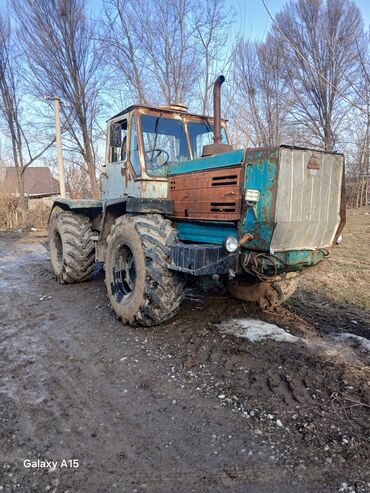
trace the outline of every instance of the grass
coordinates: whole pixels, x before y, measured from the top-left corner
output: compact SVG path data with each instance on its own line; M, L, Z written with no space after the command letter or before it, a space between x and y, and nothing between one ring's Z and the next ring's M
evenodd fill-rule
M301 279L301 286L309 291L316 291L318 295L322 294L327 298L341 304L350 303L366 310L370 310L370 207L359 210L347 212L347 223L343 233L343 242L331 251L329 257L315 268L303 275Z

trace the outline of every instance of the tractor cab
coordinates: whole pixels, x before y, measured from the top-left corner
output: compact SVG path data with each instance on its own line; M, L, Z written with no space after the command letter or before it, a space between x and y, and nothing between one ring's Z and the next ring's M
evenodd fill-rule
M108 120L105 168L102 177L102 199L120 198L127 196L145 198L167 198L167 178L168 170L183 162L199 158L204 155L204 149L213 144L214 136L214 118L188 113L184 105L178 104L162 107L132 106ZM226 120L221 120L221 144L230 144Z

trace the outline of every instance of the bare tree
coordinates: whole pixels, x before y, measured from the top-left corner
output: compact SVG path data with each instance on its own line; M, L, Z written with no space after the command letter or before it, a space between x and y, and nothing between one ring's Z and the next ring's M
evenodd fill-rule
M288 84L295 101L292 116L298 124L308 130L310 140L330 151L334 148L342 124L351 108L351 98L353 91L353 83L358 69L356 43L356 39L361 36L362 26L361 14L355 3L349 0L299 0L288 4L276 15L271 33L284 53L285 61L283 74Z
M101 44L104 55L112 71L114 76L111 81L114 84L125 84L127 90L133 97L134 102L145 104L147 103L147 89L143 72L144 68L144 55L142 50L140 38L136 24L137 18L135 3L129 0L108 0L104 3L105 23L106 27L101 40Z
M31 74L30 81L39 95L58 95L64 103L61 109L68 126L68 131L76 147L83 158L89 178L93 197L99 197L100 193L96 177L94 138L94 132L99 104L99 96L102 85L101 60L100 53L97 48L98 38L95 32L96 26L87 17L83 0L13 0L12 4L20 27L20 37L23 47L27 54L28 63Z
M357 208L368 204L369 200L370 172L370 30L360 39L356 39L359 61L359 70L355 80L358 97L358 101L361 111L356 108L352 111L350 126L347 131L343 136L345 140L344 147L347 155L349 156L347 169L348 173L347 187L349 203L353 206Z
M201 112L205 113L208 109L209 91L217 71L216 62L222 59L230 21L224 7L225 0L138 0L108 0L104 5L106 27L102 41L103 52L107 61L118 80L126 86L127 97L141 103L160 103L183 102L192 99L195 107L199 106Z
M84 173L80 165L72 162L70 162L66 168L66 182L69 192L71 199L78 199L85 198L86 190L88 187L88 177L86 173Z
M3 14L0 18L0 111L2 119L5 124L5 130L10 139L12 151L12 156L15 168L17 185L17 189L20 196L22 207L26 206L24 186L24 175L26 168L39 158L51 147L56 138L48 138L48 144L43 144L38 140L37 145L31 141L27 121L22 114L22 94L21 75L19 72L20 60L12 42L10 22Z
M233 58L234 62L233 72L234 84L238 87L233 103L233 114L238 122L238 115L242 115L239 132L245 135L245 140L250 140L253 145L260 146L272 146L279 145L284 137L287 141L287 120L292 103L286 83L281 75L284 61L283 55L273 39L269 35L265 43L251 43L244 40L239 40L234 50Z
M230 27L233 21L232 14L226 10L224 0L204 0L204 3L195 10L194 14L195 36L199 60L201 65L200 78L198 83L200 96L202 114L209 114L210 106L210 95L214 80L219 74L224 72L225 67L229 61L226 48L227 43L230 32Z
M145 67L149 78L153 83L151 93L153 97L159 92L164 103L183 102L193 95L196 81L199 75L200 68L197 60L194 33L194 28L189 21L195 6L194 0L140 0L136 2L138 22L137 26L141 31L140 35L145 56Z
M369 201L370 173L370 28L363 38L364 39L358 41L357 44L359 56L362 80L361 86L364 102L365 112L364 125L363 152L361 153L363 157L363 163L361 167L361 177L360 175L356 206L368 205Z

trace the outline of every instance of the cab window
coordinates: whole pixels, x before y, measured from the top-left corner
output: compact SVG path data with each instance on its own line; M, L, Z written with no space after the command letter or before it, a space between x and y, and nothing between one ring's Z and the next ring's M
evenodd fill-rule
M144 155L147 173L152 176L166 176L169 165L172 165L182 161L190 159L188 144L183 122L182 120L169 118L159 116L141 115L141 125L144 149Z
M139 153L137 133L136 124L136 118L134 114L131 119L130 140L130 161L136 175L136 176L140 176L141 172L140 167L140 158Z
M123 121L111 124L110 129L110 161L112 163L126 160L127 156L127 148L126 150L127 142L127 120L123 120Z
M189 122L188 125L188 130L190 142L192 147L193 153L194 158L200 158L202 155L202 150L204 145L212 144L214 141L213 126L207 123L203 123ZM221 129L221 137L222 143L227 144L228 142L226 132L224 126Z

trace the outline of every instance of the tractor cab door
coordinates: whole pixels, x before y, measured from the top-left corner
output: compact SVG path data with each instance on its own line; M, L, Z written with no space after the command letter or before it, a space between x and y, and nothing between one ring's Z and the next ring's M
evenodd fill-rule
M126 173L127 161L128 121L126 116L125 118L119 121L112 122L108 125L107 146L105 171L102 175L102 199L115 199L124 197L126 193Z
M136 124L136 120L134 112L117 121L110 122L108 126L108 137L106 157L106 169L102 176L102 193L103 199L113 199L122 198L127 195L134 196L138 196L138 192L137 179L140 178L140 164Z

